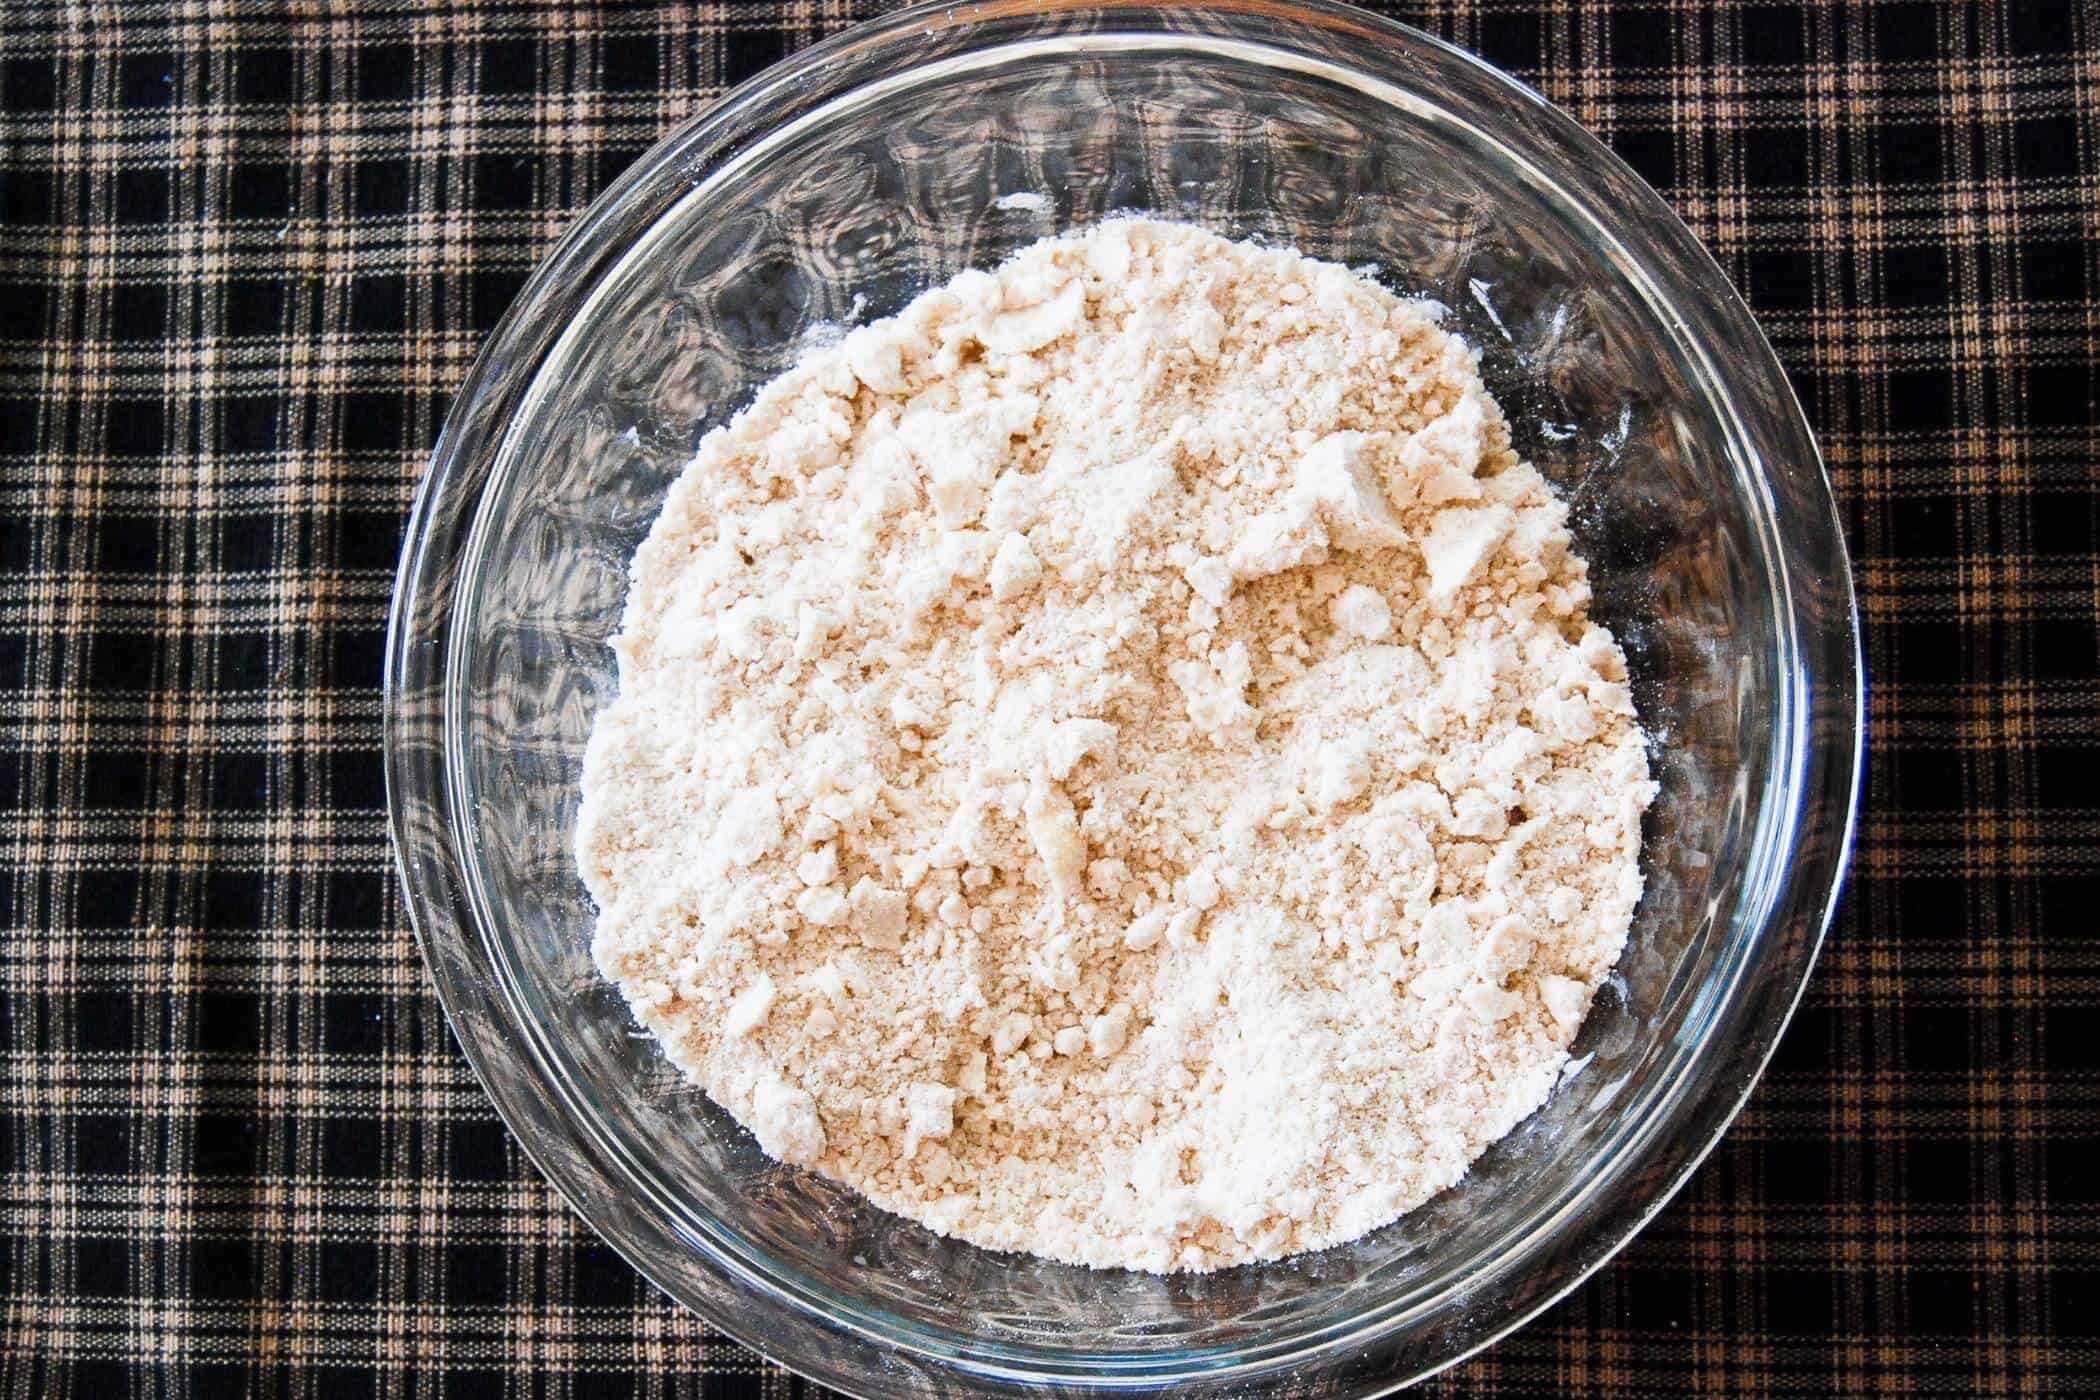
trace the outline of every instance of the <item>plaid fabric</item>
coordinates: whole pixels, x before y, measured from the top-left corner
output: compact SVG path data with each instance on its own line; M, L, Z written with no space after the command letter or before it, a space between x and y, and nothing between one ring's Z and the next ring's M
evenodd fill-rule
M154 2L113 9L23 0L0 9L0 879L6 1101L0 1108L0 1395L693 1396L804 1388L671 1306L577 1225L492 1117L429 995L388 865L379 764L379 655L399 527L444 406L484 334L572 214L655 137L722 88L856 17L857 3L721 0L694 5ZM1612 1266L1539 1322L1429 1388L1475 1395L2063 1394L2100 1385L2100 942L2092 937L2100 822L2082 761L2100 735L2100 412L2100 9L2086 5L1761 4L1453 1L1394 11L1516 70L1605 136L1674 202L1754 303L1811 409L1851 528L1866 623L1875 747L1851 894L1800 1016L1745 1116L1683 1194Z

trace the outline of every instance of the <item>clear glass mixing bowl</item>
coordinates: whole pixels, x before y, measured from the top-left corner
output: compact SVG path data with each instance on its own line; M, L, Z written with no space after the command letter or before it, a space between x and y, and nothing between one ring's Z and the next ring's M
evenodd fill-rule
M808 1375L857 1393L1015 1393L1049 1384L1079 1393L1176 1385L1197 1396L1277 1384L1298 1395L1363 1394L1430 1373L1499 1336L1573 1287L1651 1216L1712 1146L1764 1065L1811 968L1846 853L1862 729L1855 615L1842 538L1814 445L1777 362L1725 279L1659 198L1595 141L1525 88L1433 39L1338 6L1241 0L1195 6L999 3L907 11L801 53L674 132L598 200L530 281L461 388L419 496L398 579L388 660L386 753L393 827L408 903L457 1036L518 1139L584 1217L648 1277L721 1327ZM1354 1243L1310 1257L1194 1278L1098 1273L949 1242L775 1162L672 1070L590 963L591 908L571 862L579 761L595 712L610 696L625 564L699 435L735 412L821 328L893 312L918 291L1054 231L1137 209L1371 268L1393 287L1441 300L1475 344L1524 450L1571 499L1602 615L1626 644L1662 787L1646 829L1647 890L1626 955L1575 1046L1576 1068L1547 1104L1437 1201Z

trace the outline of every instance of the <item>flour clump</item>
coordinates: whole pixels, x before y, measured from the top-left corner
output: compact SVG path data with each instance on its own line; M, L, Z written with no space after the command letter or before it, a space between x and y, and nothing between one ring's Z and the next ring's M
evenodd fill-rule
M674 1061L776 1156L841 1180L886 1208L973 1242L1097 1266L1199 1271L1339 1244L1442 1191L1547 1096L1639 900L1639 821L1654 792L1618 644L1585 616L1590 592L1558 498L1516 454L1470 350L1427 304L1402 299L1342 267L1169 224L1130 219L1030 247L995 272L970 272L808 356L702 443L637 556L617 650L621 693L599 718L586 757L577 855L600 912L594 955Z

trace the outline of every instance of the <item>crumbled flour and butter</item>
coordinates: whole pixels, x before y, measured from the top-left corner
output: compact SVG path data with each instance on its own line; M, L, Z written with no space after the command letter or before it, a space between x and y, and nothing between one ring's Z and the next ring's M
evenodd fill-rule
M777 1156L846 1182L882 1206L973 1242L1099 1266L1206 1270L1348 1241L1444 1189L1549 1093L1598 983L1619 956L1639 894L1639 819L1653 792L1617 643L1584 616L1589 591L1558 500L1513 450L1471 353L1426 304L1403 300L1341 267L1156 221L1118 221L1031 247L994 273L970 272L802 361L702 445L637 556L618 652L622 687L588 746L577 849L600 913L595 954L673 1059Z

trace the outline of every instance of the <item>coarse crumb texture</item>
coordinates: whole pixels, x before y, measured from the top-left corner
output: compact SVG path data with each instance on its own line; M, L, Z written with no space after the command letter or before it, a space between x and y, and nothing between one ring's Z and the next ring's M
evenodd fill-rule
M1457 1181L1477 1154L1542 1103L1639 898L1639 819L1653 792L1617 642L1584 616L1589 591L1558 500L1511 444L1471 352L1427 304L1402 300L1342 267L1169 224L1129 219L1030 247L995 273L971 272L804 359L700 447L634 562L616 700L599 718L585 762L578 856L600 911L594 954L672 1058L777 1156L848 1183L882 1206L969 1241L1097 1266L1199 1271L1326 1246L1378 1227Z

